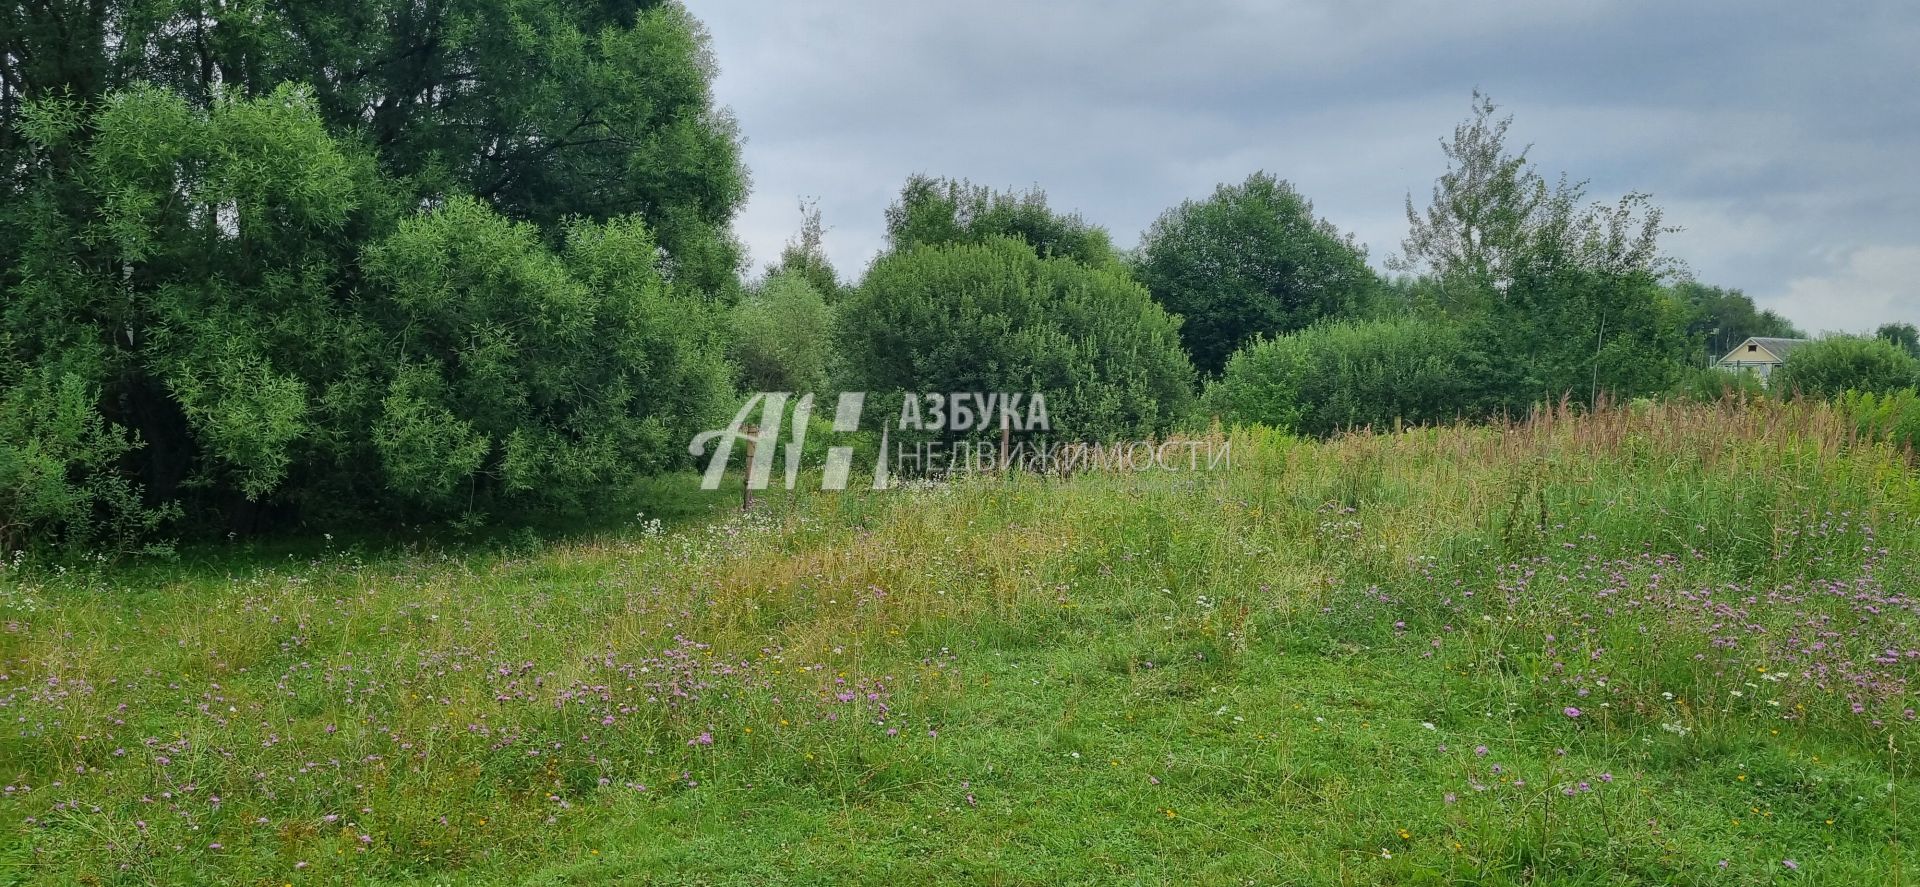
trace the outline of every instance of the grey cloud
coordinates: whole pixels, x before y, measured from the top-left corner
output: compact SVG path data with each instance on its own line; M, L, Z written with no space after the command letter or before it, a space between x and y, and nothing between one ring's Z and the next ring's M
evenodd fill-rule
M1910 158L1920 154L1920 96L1914 93L1920 10L1906 3L1860 3L1843 13L1793 3L1515 2L1448 4L1387 0L1367 2L1123 4L997 0L972 4L692 2L708 25L722 72L715 91L740 117L756 191L736 226L758 261L771 259L798 224L797 198L818 196L829 229L826 245L843 272L858 273L883 243L882 212L908 174L925 171L1000 186L1042 185L1058 207L1077 209L1128 246L1163 209L1260 168L1294 181L1323 215L1366 242L1376 263L1395 251L1404 232L1403 198L1422 199L1443 164L1435 142L1466 114L1468 93L1477 85L1503 104L1543 170L1589 179L1595 198L1648 190L1684 231L1668 243L1703 281L1741 288L1810 329L1859 329L1893 319L1920 320L1920 282L1900 279L1910 250L1920 249L1920 182Z

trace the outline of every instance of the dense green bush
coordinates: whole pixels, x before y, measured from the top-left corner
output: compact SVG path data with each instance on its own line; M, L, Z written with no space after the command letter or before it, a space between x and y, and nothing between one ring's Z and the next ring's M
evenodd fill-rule
M1466 331L1465 362L1473 383L1469 409L1478 414L1524 415L1538 404L1568 400L1583 405L1648 397L1668 392L1700 346L1685 331L1695 309L1665 287L1678 265L1660 252L1659 238L1671 230L1646 194L1628 193L1612 203L1590 203L1584 182L1563 175L1553 184L1536 170L1523 148L1515 154L1505 147L1510 118L1501 118L1490 99L1475 93L1473 115L1440 144L1449 162L1424 213L1407 201L1409 233L1389 267L1431 275L1433 285L1407 289L1422 314L1450 319Z
M96 109L60 99L32 107L26 129L45 156L69 155L68 179L51 178L15 215L35 231L11 268L4 358L24 367L61 368L58 375L25 374L6 400L14 542L59 536L70 542L145 534L178 503L191 518L251 529L264 514L434 516L523 504L572 502L621 475L663 466L711 416L728 383L714 314L704 299L668 286L657 242L639 218L576 221L550 231L511 221L472 197L453 197L413 217L399 211L371 156L328 134L307 91L285 86L262 99L222 98L205 110L164 89L140 88L106 97ZM55 497L52 466L62 459L70 488Z
M1685 367L1691 345L1682 331L1682 308L1664 296L1654 275L1635 271L1614 271L1589 267L1556 267L1556 262L1531 259L1505 291L1481 310L1465 314L1460 322L1465 340L1462 358L1471 385L1465 406L1473 415L1525 415L1538 404L1568 400L1590 406L1607 397L1615 402L1662 395L1672 390Z
M1757 374L1743 371L1732 371L1715 367L1694 367L1680 372L1671 394L1683 399L1707 403L1716 402L1729 397L1754 399L1766 396L1766 385Z
M1043 392L1056 438L1094 439L1163 431L1189 416L1194 372L1178 344L1178 320L1168 315L1118 266L1092 267L1070 259L1041 259L1025 242L994 237L985 243L918 247L882 256L840 309L841 340L848 371L844 388L874 392Z
M211 4L190 0L98 0L77 6L60 3L15 4L0 28L0 111L61 96L89 104L144 84L179 96L194 108L212 107L222 96L260 99L289 82L305 89L325 129L375 147L381 166L412 206L464 193L478 196L508 217L554 229L571 217L641 216L674 263L677 281L707 292L734 288L740 250L728 228L747 187L734 121L712 100L713 61L701 26L681 3L472 0L424 5L414 0ZM26 182L65 177L67 154L39 155L6 126L0 129L0 207L12 202ZM11 237L0 236L0 267L12 264Z
M29 106L23 128L46 175L5 217L30 232L5 270L10 305L3 317L8 358L24 366L51 367L93 394L103 429L123 428L137 442L112 463L154 501L224 507L233 500L257 500L282 486L329 405L318 381L342 372L370 332L340 293L356 247L348 235L393 216L370 158L329 137L307 92L287 86L257 100L227 97L202 110L172 91L143 87L103 97L96 106L60 97ZM90 535L79 522L47 521L33 536L63 533L76 542Z
M82 8L54 3L20 8L0 37L0 294L0 364L10 368L0 408L4 544L146 535L176 512L191 526L251 530L271 523L436 517L580 501L612 480L684 459L687 436L710 423L728 386L720 309L738 285L739 249L727 229L746 189L733 124L711 101L712 68L701 29L681 5L473 1L425 16L411 3L217 5L107 0Z
M1208 387L1204 406L1226 422L1263 424L1305 434L1322 435L1365 426L1384 428L1400 423L1429 424L1458 419L1467 388L1459 360L1462 338L1454 327L1408 319L1324 323L1293 334L1256 341L1231 357L1221 378Z
M326 513L448 514L518 502L570 502L623 474L661 467L714 413L728 378L705 301L671 291L663 279L657 244L644 224L633 217L563 226L557 251L534 225L510 221L472 197L457 197L430 211L394 222L369 159L328 136L305 92L286 87L263 99L227 99L202 112L171 92L146 88L110 96L93 119L91 145L75 172L99 198L85 214L42 202L44 231L18 264L9 343L21 363L83 367L89 374L61 378L63 408L83 389L96 393L100 422L58 424L16 417L15 430L85 428L90 447L118 447L83 467L98 510L125 512L121 487L99 476L129 457L156 501L249 512L254 504L312 507ZM68 148L75 131L58 105L37 109L35 135L48 152ZM76 539L89 534L78 507L39 511L41 525ZM88 327L105 327L106 355L82 361ZM392 228L362 246L337 235L355 228ZM74 453L78 443L48 440L40 449ZM186 186L175 178L180 167L196 170ZM115 426L138 432L138 449Z
M739 372L740 387L747 391L824 392L829 380L834 351L833 332L834 314L823 295L801 271L786 271L770 276L762 285L747 293L731 312L728 352Z
M898 200L886 213L889 246L897 252L919 246L966 243L979 244L994 238L1010 238L1023 242L1043 258L1066 258L1097 266L1118 261L1107 231L1075 214L1056 212L1049 207L1045 193L1037 188L1022 192L994 190L965 181L916 175L907 180Z
M1288 183L1257 172L1238 185L1221 185L1207 200L1187 201L1165 213L1145 232L1135 258L1137 276L1164 308L1183 317L1182 340L1200 371L1217 373L1232 353L1255 337L1292 332L1321 320L1348 316L1365 309L1380 285L1367 265L1364 249L1329 223L1314 216L1312 204Z
M463 198L408 222L368 252L364 266L377 296L366 301L364 316L385 343L352 377L385 382L376 403L363 403L390 493L434 510L492 500L571 503L628 474L661 469L682 452L686 440L717 417L729 388L728 369L720 357L718 319L704 302L675 294L659 274L656 243L637 218L569 225L561 251L546 250L534 226L507 221L473 199Z
M1896 322L1883 324L1876 329L1875 336L1890 342L1916 358L1920 358L1920 329L1911 323L1900 323Z
M95 408L97 393L84 375L45 367L23 370L14 366L12 372L0 372L0 552L58 529L73 545L84 546L100 542L117 549L148 535L175 512L171 507L150 508L143 502L139 489L119 471L119 461L135 443L124 429L107 423Z
M1881 394L1859 391L1849 391L1842 395L1838 402L1839 407L1856 422L1863 436L1873 439L1884 440L1898 447L1913 451L1920 450L1920 391L1910 388Z
M1797 394L1814 397L1833 397L1850 390L1885 394L1920 383L1920 361L1888 340L1853 336L1830 336L1795 348L1770 378L1769 388L1787 395Z

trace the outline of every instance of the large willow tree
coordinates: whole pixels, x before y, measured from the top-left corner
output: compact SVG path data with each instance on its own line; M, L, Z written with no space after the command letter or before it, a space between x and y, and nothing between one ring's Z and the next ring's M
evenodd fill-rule
M190 0L99 0L89 3L17 3L0 12L0 377L0 546L55 529L75 539L153 527L157 508L252 524L261 513L314 515L319 507L388 514L460 513L514 500L567 500L666 458L707 415L724 381L710 302L734 286L740 251L726 229L747 188L734 127L710 98L711 63L700 26L677 3L408 0L197 2Z

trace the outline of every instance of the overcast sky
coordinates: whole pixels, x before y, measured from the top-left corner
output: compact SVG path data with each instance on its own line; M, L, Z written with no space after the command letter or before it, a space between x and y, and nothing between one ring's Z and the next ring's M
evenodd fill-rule
M883 211L912 172L967 178L984 185L1045 188L1055 209L1077 210L1128 248L1163 209L1261 169L1292 181L1325 217L1365 242L1376 267L1400 246L1407 192L1421 205L1445 163L1436 141L1469 113L1470 91L1479 86L1516 119L1511 132L1546 174L1589 179L1594 197L1646 190L1683 231L1666 242L1702 282L1739 288L1811 331L1863 331L1888 320L1920 321L1920 6L1910 0L1827 5L1802 2L1415 2L1380 0L1107 4L1076 0L976 0L972 2L687 0L709 29L721 73L714 89L742 125L754 194L736 224L758 267L773 258L799 224L798 200L817 197L828 229L827 249L844 275L858 275L883 244Z

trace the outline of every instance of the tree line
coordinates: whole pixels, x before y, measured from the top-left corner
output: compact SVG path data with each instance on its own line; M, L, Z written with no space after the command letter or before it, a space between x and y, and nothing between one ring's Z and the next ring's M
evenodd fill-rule
M1750 337L1804 338L1807 334L1739 291L1696 282L1659 244L1672 229L1645 193L1594 202L1584 182L1546 176L1506 137L1512 120L1476 93L1468 116L1441 145L1445 166L1423 206L1407 198L1408 235L1382 275L1371 268L1365 248L1326 219L1289 183L1262 171L1169 209L1126 251L1079 215L1050 209L1043 190L999 191L961 181L916 175L887 212L887 246L857 285L840 283L822 252L819 213L804 206L802 232L744 295L733 341L741 366L800 365L819 369L805 376L750 372L742 384L767 389L940 389L952 378L978 387L1083 384L1068 403L1120 406L1120 410L1076 416L1069 428L1092 437L1156 433L1210 419L1271 425L1306 434L1523 415L1539 404L1680 396L1707 398L1764 394L1758 378L1715 369L1713 363ZM1831 397L1852 390L1887 393L1920 384L1920 344L1911 324L1888 324L1872 337L1832 336L1797 349L1770 386L1775 394ZM1097 333L1069 290L1043 285L1062 275L1086 281L1109 328ZM1072 341L1095 341L1107 360L1068 367ZM840 332L799 341L772 331L812 327ZM794 319L783 324L758 319L781 311Z
M1049 206L1045 194L916 175L886 214L888 246L855 281L827 262L817 210L765 273L748 275L729 224L748 192L737 124L712 101L713 62L702 27L680 4L655 0L339 0L212 5L175 0L103 0L89 4L14 4L0 18L0 545L132 546L170 534L339 524L474 523L520 512L580 508L633 474L683 468L690 436L725 420L740 391L1046 391L1056 429L1085 439L1164 434L1218 417L1318 434L1394 421L1429 422L1519 413L1544 400L1652 396L1706 385L1698 369L1745 336L1798 333L1739 293L1687 281L1659 250L1661 215L1643 194L1591 205L1581 183L1547 180L1505 140L1508 123L1484 97L1444 145L1447 166L1385 277L1288 182L1261 172L1169 210L1128 250L1100 226ZM1808 391L1910 386L1917 338L1911 326L1810 351L1839 369L1789 372Z

